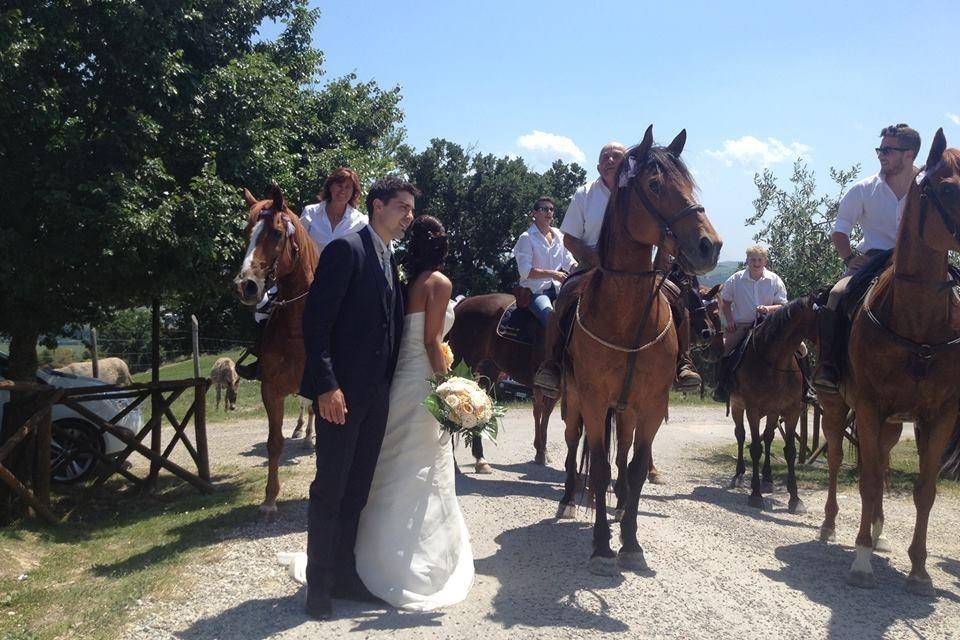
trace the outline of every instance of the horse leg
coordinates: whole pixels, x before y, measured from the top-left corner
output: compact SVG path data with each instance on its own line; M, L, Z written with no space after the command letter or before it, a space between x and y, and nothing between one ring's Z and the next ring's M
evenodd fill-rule
M856 406L857 425L861 467L859 482L859 489L861 500L861 515L859 531L855 543L856 556L846 581L853 586L869 588L876 585L875 578L871 564L873 545L872 528L876 506L883 489L883 481L880 457L880 432L883 422L872 403L861 401Z
M546 413L545 402L545 398L539 388L534 388L533 414L535 435L534 433L535 464L542 465L546 465L546 434L541 432L541 424L544 420L544 414Z
M871 534L873 539L874 551L880 553L889 553L892 549L889 540L882 537L884 521L883 503L884 499L884 492L887 487L890 464L890 452L899 440L902 430L902 423L886 423L880 433L881 444L880 448L881 460L881 465L884 481L879 496L878 502L875 510Z
M825 513L819 536L821 542L834 542L836 538L836 517L838 513L837 488L838 474L843 460L843 443L844 423L848 408L838 401L833 408L825 404L822 421L822 428L826 441L829 474L828 485L828 493L825 505Z
M772 478L771 461L771 451L777 428L778 414L768 414L766 418L765 430L763 435L764 447L764 463L762 469L761 493L772 493L774 489Z
M303 434L304 420L305 404L306 400L301 399L299 413L296 426L291 436L291 439L295 439L300 438Z
M276 501L280 491L279 472L278 474L279 461L283 451L284 439L282 431L284 406L284 395L274 390L263 382L261 386L261 396L267 413L269 430L267 442L268 462L268 476L264 501L260 507L260 511L269 517L273 517L277 511Z
M760 468L760 461L763 446L760 434L760 425L761 415L754 409L750 409L746 412L751 434L751 442L749 447L752 463L751 495L748 500L748 504L752 507L762 509L764 505L761 491Z
M552 459L547 450L547 444L548 430L550 418L555 407L557 399L543 396L543 406L540 421L537 427L539 433L539 437L543 454L543 464L548 465L552 463Z
M306 408L307 416L307 424L305 436L306 441L311 445L314 435L314 430L315 416L312 404L308 404Z
M216 393L215 402L215 411L219 410L221 399L221 387L218 383L215 386Z
M565 482L564 493L559 503L556 518L561 519L574 519L576 515L575 496L577 481L577 456L582 430L582 418L579 412L579 407L568 398L565 420L565 430L564 434L567 447L567 453L565 461L566 478Z
M784 450L787 466L787 487L790 497L788 505L788 512L792 514L801 514L806 513L806 508L799 496L795 472L795 466L797 454L796 441L796 428L799 421L801 411L806 409L803 405L785 416L785 440Z
M621 429L619 425L621 418L617 417L617 446L616 465L618 473L614 488L616 503L614 522L620 522L623 518L629 500L628 471L627 458L633 443L633 434L630 427Z
M920 420L918 429L919 473L914 490L914 500L917 512L914 534L908 553L911 560L911 570L907 582L907 590L913 593L930 596L935 593L930 577L925 567L927 555L927 531L930 511L936 498L936 484L940 468L940 462L955 425L957 405L955 401L950 409L938 412L935 420Z
M622 569L640 572L645 572L649 570L642 549L637 538L637 524L638 506L644 480L648 475L651 456L653 437L659 425L655 425L651 430L649 425L641 424L634 447L634 454L627 471L628 479L628 499L627 508L621 526L621 539L622 545L618 557L618 564Z
M662 475L656 467L653 458L652 447L651 445L649 467L647 479L651 484L661 485L666 483Z
M590 572L599 575L616 576L621 574L616 562L616 556L610 545L610 528L606 512L606 490L610 482L611 471L604 439L604 422L598 421L593 424L587 422L585 426L588 436L587 443L590 453L590 481L593 488L595 503L595 518L593 530L593 550L588 567Z
M745 430L743 421L744 417L744 410L741 404L737 403L731 403L731 412L733 420L735 424L735 435L738 447L738 452L736 470L735 475L730 484L730 488L738 488L742 486L745 472L744 450L745 436Z

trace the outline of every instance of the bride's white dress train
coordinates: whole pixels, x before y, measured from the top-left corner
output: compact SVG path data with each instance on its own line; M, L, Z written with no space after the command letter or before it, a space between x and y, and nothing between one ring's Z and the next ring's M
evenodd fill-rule
M431 389L426 381L432 373L423 342L424 312L406 315L398 363L391 387L388 422L366 507L361 515L355 552L359 576L371 592L393 606L410 610L425 611L458 603L466 598L474 578L473 556L468 533L455 492L454 461L450 438L421 404ZM305 583L306 553L280 553L277 559L297 582ZM448 306L444 323L444 336L451 329L454 317L452 301Z
M371 592L397 608L425 611L457 603L466 598L474 578L473 556L468 533L455 492L454 461L449 434L441 431L437 422L421 404L431 389L426 380L432 373L423 342L424 312L406 315L397 367L391 386L389 415L382 446L366 507L361 515L355 551L359 576ZM447 308L443 332L445 336L453 324L453 302Z

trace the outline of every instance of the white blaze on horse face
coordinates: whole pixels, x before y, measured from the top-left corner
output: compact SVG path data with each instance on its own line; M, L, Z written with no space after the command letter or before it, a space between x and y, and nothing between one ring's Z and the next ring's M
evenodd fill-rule
M251 233L249 242L246 254L240 270L240 276L243 277L249 272L252 267L253 258L258 241L264 226L264 220L259 220L255 225Z

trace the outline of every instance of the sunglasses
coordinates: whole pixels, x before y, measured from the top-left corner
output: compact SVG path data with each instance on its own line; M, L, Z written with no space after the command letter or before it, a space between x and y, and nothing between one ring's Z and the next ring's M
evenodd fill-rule
M553 212L555 211L555 207L551 206L540 206L535 208L536 211L545 212Z
M875 150L878 155L887 155L895 151L901 152L909 150L909 148L898 147L884 146L875 148Z

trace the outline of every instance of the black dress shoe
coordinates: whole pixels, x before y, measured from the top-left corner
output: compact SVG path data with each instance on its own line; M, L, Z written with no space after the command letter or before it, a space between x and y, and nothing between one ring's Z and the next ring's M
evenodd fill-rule
M383 603L384 601L372 593L363 583L359 578L344 582L340 582L333 587L331 594L333 598L364 602L379 603Z
M308 588L307 593L305 611L308 616L317 620L330 620L333 616L332 602L329 594L324 594L320 593L314 594Z

